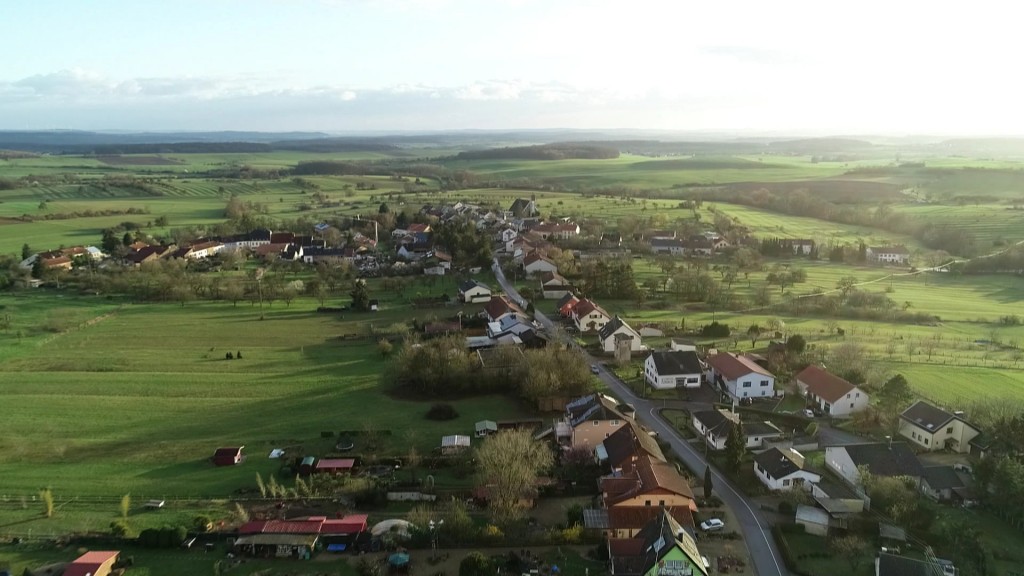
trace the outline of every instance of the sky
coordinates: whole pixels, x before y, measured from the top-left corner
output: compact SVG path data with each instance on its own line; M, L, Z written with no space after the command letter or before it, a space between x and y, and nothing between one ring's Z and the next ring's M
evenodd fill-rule
M1024 8L1009 2L896 1L826 2L817 1L563 0L47 0L2 3L0 17L6 24L0 39L0 129L325 131L329 132L568 128L855 134L945 134L1024 135L1024 88L1018 55L1024 53L1018 24Z

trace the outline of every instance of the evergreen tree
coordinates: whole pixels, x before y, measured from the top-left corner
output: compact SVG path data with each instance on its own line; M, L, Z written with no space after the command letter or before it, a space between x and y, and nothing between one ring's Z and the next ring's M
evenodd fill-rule
M353 288L350 293L352 300L352 308L361 311L366 311L369 307L369 297L365 280L359 279L353 283Z
M28 243L24 243L21 250L21 256L22 260L27 259L32 256L32 251Z
M744 435L742 423L738 423L733 426L727 439L724 452L726 460L726 465L732 472L738 472L742 466L743 458L745 454Z
M709 466L706 466L704 476L703 491L704 499L706 500L710 499L712 495L713 489L712 475Z

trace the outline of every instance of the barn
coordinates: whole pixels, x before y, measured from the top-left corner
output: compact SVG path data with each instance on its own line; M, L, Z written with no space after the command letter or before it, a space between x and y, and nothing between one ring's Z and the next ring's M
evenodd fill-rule
M243 462L244 458L242 453L244 446L240 446L238 447L228 447L218 448L215 452L212 458L214 465L219 466L230 466L239 464Z

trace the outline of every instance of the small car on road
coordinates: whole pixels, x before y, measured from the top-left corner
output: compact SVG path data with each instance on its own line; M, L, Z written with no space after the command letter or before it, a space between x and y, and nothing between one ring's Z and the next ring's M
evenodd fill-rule
M712 518L701 523L700 527L702 531L709 532L723 530L725 526L724 522L720 519L716 518Z
M596 375L600 373L600 372L599 368L597 364L592 364L590 367L591 372Z

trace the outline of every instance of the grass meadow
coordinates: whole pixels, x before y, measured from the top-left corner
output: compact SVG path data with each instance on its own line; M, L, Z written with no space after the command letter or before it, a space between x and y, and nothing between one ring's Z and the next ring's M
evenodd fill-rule
M302 450L326 450L319 439L321 431L376 429L395 430L390 443L396 455L414 444L423 454L439 444L441 434L471 431L475 420L510 418L530 413L506 397L478 397L455 402L461 419L440 424L422 418L430 403L396 398L386 394L378 376L384 364L373 339L341 341L337 336L363 332L371 321L383 325L418 317L455 314L456 309L413 312L408 305L382 295L383 310L375 315L317 314L313 299L299 299L288 308L280 304L265 310L265 320L248 302L235 307L228 303L134 304L82 297L69 299L66 314L45 304L58 296L45 291L0 296L0 305L13 312L15 327L1 338L0 396L6 415L0 423L0 477L4 478L3 491L13 495L32 494L41 486L50 486L58 497L131 494L141 497L215 497L254 485L255 473L272 474L278 463L265 457L272 447L292 446ZM243 466L214 469L207 460L217 446L245 444L250 459ZM66 319L63 332L51 333L42 327L55 313ZM224 354L240 352L244 359L227 361Z

